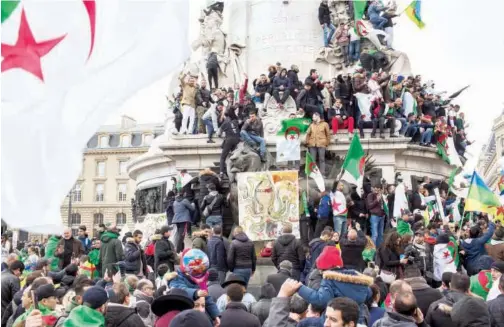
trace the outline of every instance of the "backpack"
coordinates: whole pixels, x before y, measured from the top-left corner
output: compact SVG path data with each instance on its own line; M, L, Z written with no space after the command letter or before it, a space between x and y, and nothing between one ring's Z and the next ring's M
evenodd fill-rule
M214 196L214 198L210 204L205 207L202 214L204 218L208 218L210 215L212 211L215 204L216 203L219 196L219 194L218 194Z

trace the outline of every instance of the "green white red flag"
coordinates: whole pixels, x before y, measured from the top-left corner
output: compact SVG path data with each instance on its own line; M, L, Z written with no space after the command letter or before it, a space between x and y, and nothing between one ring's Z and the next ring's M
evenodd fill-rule
M122 103L139 90L168 75L189 57L187 34L189 13L189 0L162 0L128 1L117 0L55 1L42 0L38 1L2 1L1 19L2 23L2 134L7 136L2 143L2 218L9 226L37 233L57 233L63 229L59 206L81 172L82 149L101 124L119 109Z
M342 167L343 173L341 179L353 184L357 185L358 190L362 189L363 180L364 176L365 160L365 153L362 147L358 134L355 134L353 137Z
M305 172L306 176L312 178L316 182L318 189L319 187L320 192L324 192L325 190L325 186L324 179L320 171L312 157L309 152L307 150L306 155Z

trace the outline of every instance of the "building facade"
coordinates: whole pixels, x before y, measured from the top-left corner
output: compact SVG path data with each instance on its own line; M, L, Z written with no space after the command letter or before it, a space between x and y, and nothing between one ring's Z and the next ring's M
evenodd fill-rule
M504 154L504 109L500 116L495 119L493 125L491 134L487 142L482 149L478 161L478 170L484 179L486 183L492 190L496 188L498 180L500 167L499 163Z
M83 152L83 164L81 173L73 188L64 200L61 209L61 213L64 225L72 228L75 235L80 225L85 225L90 237L95 235L99 224L116 224L121 227L127 225L131 229L134 225L131 207L131 200L134 196L137 183L128 176L126 168L129 161L136 158L147 151L153 139L164 132L163 124L136 124L135 120L124 115L120 125L103 125L88 142Z

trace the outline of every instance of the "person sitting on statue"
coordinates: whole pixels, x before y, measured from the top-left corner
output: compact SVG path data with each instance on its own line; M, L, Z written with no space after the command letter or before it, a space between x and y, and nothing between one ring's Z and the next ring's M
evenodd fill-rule
M222 143L222 150L220 160L220 175L222 178L225 173L226 175L226 159L229 154L234 150L240 141L240 130L238 120L234 111L229 109L225 111L225 119L218 132L218 136L220 137L224 131L226 137Z
M323 115L323 108L322 104L323 98L322 91L324 87L324 83L320 82L322 81L322 76L318 74L317 70L315 69L310 69L310 74L306 77L305 82L311 82L312 86L310 90L310 96L314 101L315 99L315 104L318 108L318 112L322 115Z
M303 86L298 77L299 69L297 65L291 65L291 69L287 72L287 77L289 78L291 87L290 92L293 98L295 99Z
M211 91L206 87L207 85L206 80L202 80L199 88L196 94L196 100L197 108L196 106L197 124L197 131L200 135L205 133L205 124L203 121L203 116L206 110L210 108L211 104L215 103L211 95Z
M304 89L300 92L296 99L296 104L300 111L304 112L307 117L311 118L314 113L320 114L320 111L316 101L318 101L311 91L313 86L313 82L307 81L304 85Z
M233 104L237 105L244 104L247 93L248 83L248 76L245 72L244 75L244 82L240 87L239 83L235 83Z
M183 114L182 125L180 131L181 134L190 134L192 133L195 120L196 94L197 90L195 78L190 75L187 82L185 80L185 75L181 75L180 80L183 94L182 95L181 106L182 104L182 116Z
M332 23L330 10L328 4L328 0L322 0L319 7L318 12L318 16L319 22L323 30L324 42L324 47L329 47L332 39L335 32L335 27Z
M331 121L333 135L337 135L336 134L339 128L348 129L349 134L350 138L352 137L354 128L354 118L349 116L346 109L343 105L342 100L338 98L332 108L328 109L328 116L330 123Z
M349 60L348 53L350 39L349 38L349 26L342 22L341 22L336 30L335 35L336 41L338 45L341 49L343 56L345 67L348 67L350 63Z
M251 112L249 115L249 119L246 120L241 129L240 135L243 141L254 147L258 145L259 147L259 154L262 162L266 162L266 144L264 138L264 133L263 124L261 120L257 116L257 112Z
M255 96L252 100L256 103L266 103L270 96L271 84L270 80L265 74L261 74L259 78L259 80L255 85Z
M277 106L283 109L283 107L290 94L290 90L291 84L290 80L287 76L287 69L283 68L280 73L280 75L275 77L273 81L273 95L277 103ZM283 92L282 98L280 98L280 92Z
M381 30L383 30L388 21L387 18L380 16L381 12L387 9L386 7L382 6L378 0L373 0L372 4L370 5L368 9L367 14L371 23L373 24L373 28Z
M216 143L212 139L213 135L218 129L219 121L221 114L222 110L224 110L224 106L222 102L218 102L217 104L213 104L204 114L202 117L203 122L206 127L207 135L208 133L208 138L207 143Z

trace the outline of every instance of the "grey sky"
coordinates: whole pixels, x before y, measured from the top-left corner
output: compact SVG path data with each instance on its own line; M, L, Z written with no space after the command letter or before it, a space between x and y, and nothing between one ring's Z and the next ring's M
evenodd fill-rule
M449 94L458 90L467 84L471 84L470 88L453 102L460 104L470 126L468 134L470 140L477 141L468 150L473 157L468 166L472 168L482 146L486 141L489 135L493 119L499 115L504 107L504 92L502 78L504 74L504 38L502 23L504 9L504 0L488 0L481 2L469 0L423 0L422 5L422 17L427 26L421 31L403 14L397 21L394 39L394 47L408 54L415 74L422 74L424 81L431 79L436 82L436 89L447 90ZM122 106L119 113L130 115L142 123L162 121L166 108L166 101L164 96L167 92L170 76L138 92ZM197 35L200 26L197 21L200 5L205 2L201 0L191 1L191 23L190 30L191 42ZM400 8L404 8L410 0L396 0ZM108 123L118 123L120 114L109 118Z

